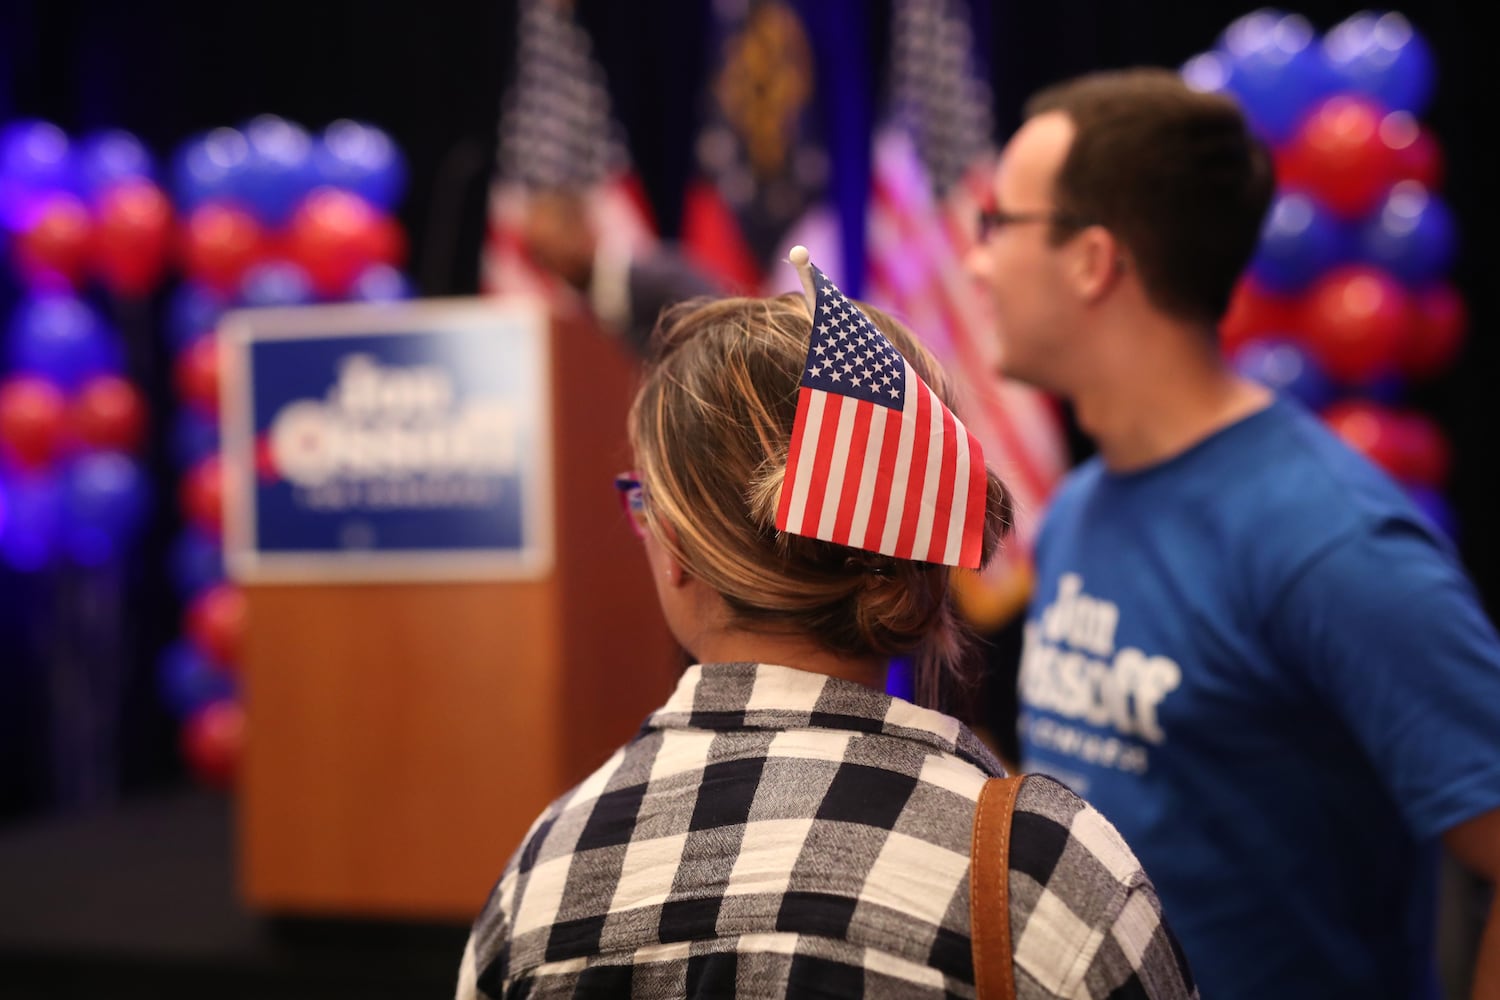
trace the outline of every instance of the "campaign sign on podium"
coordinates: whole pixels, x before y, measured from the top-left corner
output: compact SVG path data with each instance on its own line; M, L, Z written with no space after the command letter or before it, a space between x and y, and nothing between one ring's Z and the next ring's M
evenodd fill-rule
M533 819L551 800L598 767L669 694L682 662L656 604L649 563L611 484L631 458L624 428L639 369L621 344L576 315L552 316L523 300L478 298L379 305L334 305L236 312L223 325L227 555L248 609L238 671L249 734L237 778L238 880L246 904L263 913L470 919Z
M395 304L353 304L239 311L227 317L221 329L225 388L226 555L232 575L243 582L489 578L535 578L546 574L552 562L550 405L546 316L528 304L438 300Z

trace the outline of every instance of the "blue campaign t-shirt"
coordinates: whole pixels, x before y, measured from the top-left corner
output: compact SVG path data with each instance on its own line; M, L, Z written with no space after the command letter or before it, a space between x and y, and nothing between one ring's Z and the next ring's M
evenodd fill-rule
M1071 785L1118 826L1151 875L1206 998L1421 997L1437 995L1433 956L1436 837L1453 825L1500 806L1500 644L1450 546L1390 481L1293 403L1281 399L1167 461L1134 474L1111 475L1097 459L1080 466L1054 498L1037 546L1037 583L1028 619L1020 685L1023 769L1048 772Z

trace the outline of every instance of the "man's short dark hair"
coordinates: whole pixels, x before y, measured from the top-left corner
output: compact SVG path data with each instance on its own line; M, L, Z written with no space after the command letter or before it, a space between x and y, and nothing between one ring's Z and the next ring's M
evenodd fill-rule
M1252 255L1274 185L1268 154L1251 132L1239 107L1228 97L1194 91L1170 70L1142 68L1094 73L1057 84L1036 94L1026 105L1026 117L1060 111L1074 123L1076 134L1056 180L1054 195L1057 211L1109 229L1131 253L1147 296L1159 309L1185 320L1215 325L1227 308L1235 282ZM1072 233L1064 229L1054 234L1059 241Z

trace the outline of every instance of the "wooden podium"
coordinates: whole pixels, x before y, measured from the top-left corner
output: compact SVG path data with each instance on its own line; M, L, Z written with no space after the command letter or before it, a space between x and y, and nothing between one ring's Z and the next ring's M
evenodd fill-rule
M240 886L251 907L276 914L375 916L408 919L472 919L531 822L546 804L604 761L668 695L682 663L662 621L646 561L611 489L611 476L630 465L623 424L638 371L617 341L580 322L553 322L550 336L554 563L546 579L503 582L249 584L243 679L249 729L238 794Z

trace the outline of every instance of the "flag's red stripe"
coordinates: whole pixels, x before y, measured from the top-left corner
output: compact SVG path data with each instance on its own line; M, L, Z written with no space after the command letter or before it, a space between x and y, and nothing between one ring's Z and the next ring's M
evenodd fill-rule
M837 430L844 403L847 398L837 393L825 393L824 405L814 457L814 464L810 474L807 501L803 516L801 534L815 536L820 521L835 444Z
M901 428L904 422L904 417L900 410L891 410L883 423L883 438L880 450L871 506L863 540L857 547L878 552L884 532L890 504L893 475L892 470L898 454Z
M975 462L971 456L970 470L970 481L968 485L968 501L963 528L964 535L959 558L959 565L966 568L978 569L981 559L987 495L987 480L983 461ZM970 433L969 446L972 457L980 452L979 444Z
M749 294L762 283L762 269L748 243L736 216L716 186L708 179L698 179L689 185L684 200L681 227L681 243L690 258L726 287L740 294Z
M954 503L959 490L967 487L967 483L957 484L953 482L957 469L957 420L947 407L942 407L942 452L934 517L927 547L926 561L943 563Z
M848 451L848 457L844 477L844 489L841 495L833 530L833 541L847 545L855 508L863 491L864 461L869 435L873 408L876 404L863 400L855 402L854 421Z
M921 511L921 499L924 491L927 461L932 433L932 404L930 391L915 376L908 384L907 393L915 392L917 396L916 416L908 418L915 420L915 432L901 521L894 553L897 558L912 559L918 518Z
M621 174L616 174L609 184L622 197L630 204L641 227L654 235L658 229L653 205L643 179L633 169Z
M776 520L777 530L786 530L798 468L812 390L805 386L800 388L786 471L783 480Z

